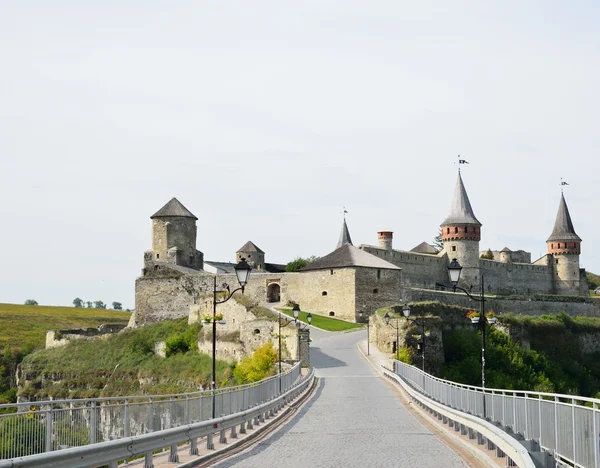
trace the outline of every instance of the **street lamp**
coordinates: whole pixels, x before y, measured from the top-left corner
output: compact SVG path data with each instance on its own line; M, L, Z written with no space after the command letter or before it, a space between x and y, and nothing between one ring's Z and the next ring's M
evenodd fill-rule
M282 383L281 379L282 369L282 341L281 328L293 323L297 324L299 326L298 318L300 313L300 308L298 304L294 304L292 311L294 319L293 320L285 318L280 314L278 316L278 335L279 347L278 351L279 357L279 388L280 394L282 391ZM309 325L312 321L312 315L308 312L307 319ZM298 334L298 356L300 347L299 332ZM284 323L282 324L282 319Z
M396 359L399 360L399 331L400 327L399 322L399 318L396 318L396 326L391 325L390 320L390 316L388 312L383 316L387 325L392 326L396 331Z
M413 319L409 318L411 310L410 306L407 303L402 310L407 322L412 323L422 329L422 335L417 335L417 339L422 341L421 347L422 361L422 367L423 373L425 370L425 338L430 336L430 331L425 329L426 323L423 321L419 322L417 319Z
M237 279L240 286L232 291L227 283L223 283L222 287L226 289L228 294L226 298L222 300L217 300L217 275L214 276L213 295L213 308L212 327L213 334L212 337L212 380L211 384L212 394L212 418L216 418L215 392L216 386L216 337L217 313L216 315L217 304L221 304L226 302L232 297L235 292L240 291L244 294L244 289L248 281L251 268L243 257L238 264L234 267ZM222 319L219 323L225 323Z
M454 293L458 289L465 293L469 298L480 303L480 313L479 324L481 328L482 343L481 368L482 376L483 402L483 417L486 418L485 387L485 369L486 347L486 325L488 322L493 323L486 318L485 313L484 279L484 275L481 273L480 286L480 292L479 297L471 295L469 291L461 287L457 286L461 275L462 267L455 257L448 266L448 270ZM436 283L437 286L447 287L447 285Z
M369 340L370 336L369 325L369 317L368 315L366 316L367 322L367 355L370 355L370 344ZM362 321L364 315L362 311L361 310L359 313L359 317Z

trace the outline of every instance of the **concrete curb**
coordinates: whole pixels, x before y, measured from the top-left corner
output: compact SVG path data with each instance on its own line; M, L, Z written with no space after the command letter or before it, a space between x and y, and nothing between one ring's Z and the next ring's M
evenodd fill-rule
M318 383L318 378L315 377L311 386L307 390L304 395L300 396L298 400L286 408L277 419L272 419L267 423L261 426L250 435L243 439L238 439L233 443L229 443L225 446L201 457L184 463L177 464L177 468L193 468L206 463L221 455L222 455L242 445L259 438L266 431L272 428L278 422L286 423L285 419L290 412L299 408L306 404L314 393Z

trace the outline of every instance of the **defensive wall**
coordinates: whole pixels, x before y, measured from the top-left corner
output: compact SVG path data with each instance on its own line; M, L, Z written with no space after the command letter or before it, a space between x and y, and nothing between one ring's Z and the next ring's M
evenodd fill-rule
M479 259L480 274L484 275L486 293L505 294L517 294L521 293L525 294L546 293L553 292L554 270L549 262L545 265L535 264L505 263L484 259Z
M405 251L391 250L386 250L378 247L367 245L361 245L360 248L369 253L379 257L401 268L402 268L402 275L405 287L428 288L434 289L436 282L442 281L448 277L447 267L448 261L446 256L438 256Z
M562 311L574 316L600 316L600 300L592 298L583 298L568 296L553 296L536 297L533 295L528 297L522 296L515 298L486 295L485 307L487 312L491 309L500 314L511 313L525 315L557 314ZM479 311L479 302L472 301L463 293L459 292L427 290L414 288L406 288L404 298L405 302L437 301ZM472 293L478 298L478 292Z

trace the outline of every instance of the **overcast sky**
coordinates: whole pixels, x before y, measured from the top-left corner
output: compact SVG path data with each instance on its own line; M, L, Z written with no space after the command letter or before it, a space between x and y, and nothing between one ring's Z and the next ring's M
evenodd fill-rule
M265 251L269 262L285 263L297 256L326 255L337 245L344 205L354 244L376 244L378 228L395 230L394 248L409 250L424 240L431 242L447 214L455 184L457 154L470 162L462 174L476 215L483 224L481 249L527 249L535 259L545 252L560 200L560 177L571 183L564 191L577 233L583 238L581 266L600 274L599 230L600 226L599 98L600 2L539 1L467 2L317 0L313 1L33 1L3 0L0 17L0 237L0 302L20 303L31 297L43 304L70 305L73 299L119 301L131 309L134 305L134 282L143 265L143 252L151 247L151 216L174 195L198 217L198 247L209 260L234 261L235 251L250 239Z

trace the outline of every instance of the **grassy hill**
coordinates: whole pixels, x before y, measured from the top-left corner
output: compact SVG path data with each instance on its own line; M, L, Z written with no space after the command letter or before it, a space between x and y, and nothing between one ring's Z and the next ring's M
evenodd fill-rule
M20 394L35 399L51 397L58 398L68 397L73 398L143 394L160 394L190 391L209 388L211 380L212 360L210 355L197 352L196 341L201 327L199 323L188 325L186 317L127 330L104 339L90 340L75 340L62 347L37 351L25 357L22 363L22 369L25 385ZM236 384L232 374L234 364L217 360L217 386L224 386ZM166 341L166 359L154 354L154 344L160 341Z
M30 348L44 348L46 331L54 329L64 329L97 327L102 324L110 323L121 324L127 324L132 313L128 312L100 309L89 309L69 307L37 306L32 306L12 304L0 304L0 350L4 349L5 345L22 347L26 345Z
M593 290L599 287L600 287L600 276L590 272L586 272L586 274L588 281L590 290Z

